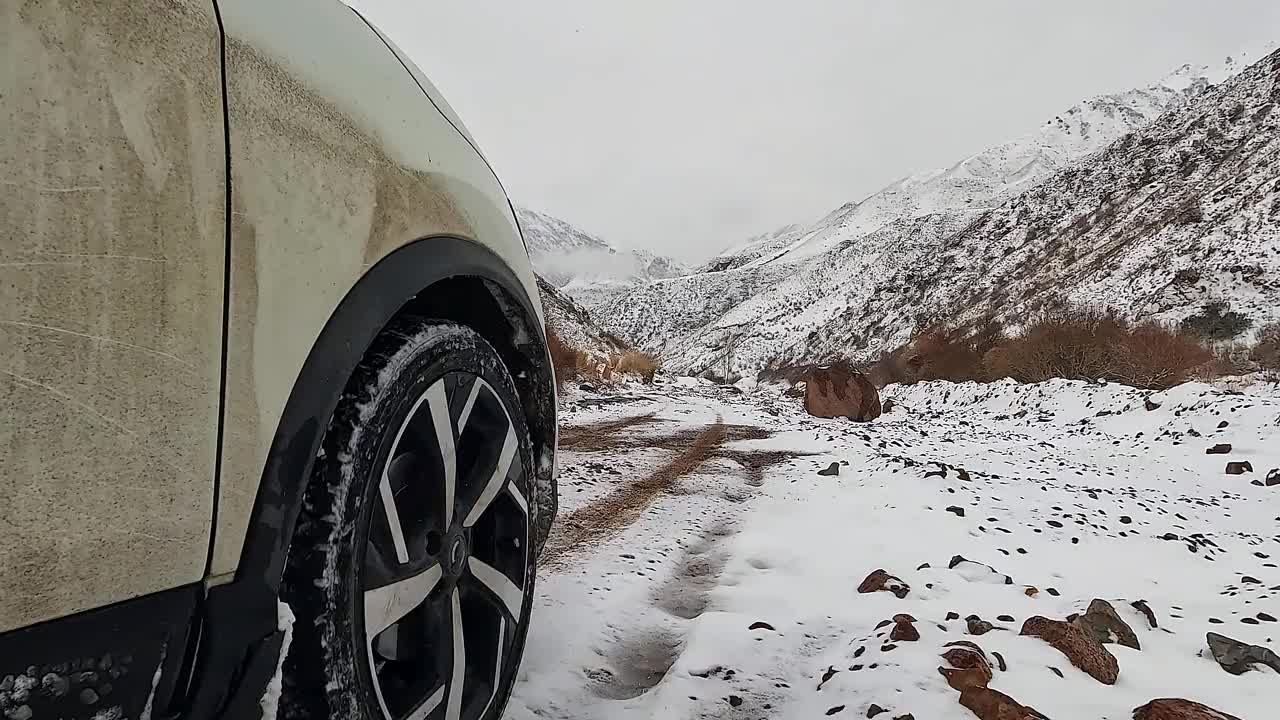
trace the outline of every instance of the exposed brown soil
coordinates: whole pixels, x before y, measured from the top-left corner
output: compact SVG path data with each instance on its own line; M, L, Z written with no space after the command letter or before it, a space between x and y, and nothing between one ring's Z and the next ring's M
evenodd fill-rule
M650 413L586 425L563 427L560 432L558 447L562 450L600 451L616 446L619 442L615 436L625 430L661 422Z
M659 495L671 490L679 479L696 471L709 460L719 457L734 461L746 469L748 485L760 486L765 468L789 460L794 454L775 451L761 452L723 449L725 442L768 438L770 433L758 427L717 422L705 428L653 435L623 431L662 421L649 414L589 425L567 428L561 434L560 448L589 452L614 451L625 448L650 448L672 451L676 455L646 476L618 487L607 495L580 507L558 520L542 554L541 563L548 568L562 567L580 549L592 547L628 527L637 520Z

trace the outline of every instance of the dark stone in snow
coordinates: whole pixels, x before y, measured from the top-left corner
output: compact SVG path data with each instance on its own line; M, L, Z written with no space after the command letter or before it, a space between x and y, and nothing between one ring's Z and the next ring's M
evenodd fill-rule
M993 651L992 654L997 660L999 670L1003 672L1007 670L1007 665L1002 655L998 651Z
M774 627L768 623L762 621L758 621L749 626L749 630L766 629L764 630L775 631Z
M832 462L827 468L818 471L818 475L823 476L838 476L839 472L839 462Z
M965 511L963 508L956 506L950 506L946 508L947 512L953 513L960 517L965 517Z
M1270 470L1263 484L1269 487L1274 486L1280 486L1280 468Z
M1265 612L1257 612L1257 618L1265 622L1277 622L1277 618Z
M1225 472L1230 475L1239 475L1248 472L1253 472L1253 467L1249 461L1234 461L1227 464Z
M1053 672L1059 677L1064 679L1064 675L1061 670L1053 666L1049 666L1049 669Z
M1148 398L1144 398L1144 406L1147 411L1153 411L1159 409L1161 405L1152 401L1149 396Z
M917 567L918 572L920 570L928 569L931 567L929 563L926 562Z
M1154 612L1145 600L1141 600L1132 601L1130 605L1145 616L1149 624L1151 629L1155 629L1159 626Z
M1100 643L1106 644L1114 642L1137 650L1141 649L1136 634L1119 615L1111 604L1105 600L1094 598L1085 613L1070 619L1071 624L1084 631Z
M873 718L882 713L887 712L887 710L875 704L871 704L868 709L866 713L866 718Z
M997 620L1004 622L1013 622L1015 621L1014 617L1006 614L1002 614L997 616Z
M1224 670L1234 675L1239 675L1252 669L1255 664L1265 664L1280 673L1280 656L1270 649L1254 645L1250 645L1210 631L1205 637L1214 658Z
M730 706L734 707L738 707L742 705L743 700L740 696L734 695L729 695L727 699Z
M948 612L944 618L948 621L959 619L958 613L952 612Z
M891 624L893 624L891 620L883 620L876 625L875 629L880 629L886 627Z
M825 715L829 716L837 714L845 709L845 705L839 705L830 708L826 710Z
M1206 450L1206 454L1226 454L1232 452L1232 445L1229 443L1219 443Z

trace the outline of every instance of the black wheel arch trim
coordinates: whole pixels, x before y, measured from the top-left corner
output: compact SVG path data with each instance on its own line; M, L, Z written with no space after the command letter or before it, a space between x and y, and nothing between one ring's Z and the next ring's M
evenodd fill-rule
M311 470L329 420L351 374L376 336L418 297L444 281L459 279L483 280L505 317L525 324L523 328L501 329L508 347L523 354L531 367L517 383L534 444L536 486L550 490L537 497L540 531L548 530L556 509L552 464L542 462L543 453L555 453L555 392L545 340L533 302L514 273L500 257L477 242L454 236L433 236L408 243L379 260L351 288L331 316L312 347L290 393L270 447L233 581L210 589L205 604L203 637L194 690L185 716L194 720L218 717L239 717L243 709L255 707L267 679L251 668L273 669L280 642L276 605L291 540ZM487 338L495 331L474 328Z

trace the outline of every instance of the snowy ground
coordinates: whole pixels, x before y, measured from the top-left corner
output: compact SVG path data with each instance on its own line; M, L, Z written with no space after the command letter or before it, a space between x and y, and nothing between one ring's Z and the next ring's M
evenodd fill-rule
M967 639L1005 660L990 685L1052 718L1130 720L1133 708L1159 697L1187 697L1248 720L1271 718L1280 704L1280 676L1268 669L1232 676L1215 664L1206 647L1207 630L1277 650L1280 641L1280 488L1252 485L1280 465L1280 391L1233 394L1196 384L1153 395L1120 387L1057 382L1037 386L932 384L887 390L897 407L873 424L818 420L802 415L798 401L764 391L742 395L726 388L671 384L568 405L561 480L561 516L539 579L539 599L522 671L508 719L863 718L875 704L890 718L973 718L937 670L944 643ZM1121 667L1116 685L1101 685L1040 639L1018 635L1024 620L1036 614L1060 620L1096 598L1108 599L1138 635L1142 650L1107 644ZM902 600L888 592L857 593L859 582L881 567L912 588ZM883 623L899 612L915 616L920 641L891 643ZM981 636L968 635L965 617L975 614L998 628ZM1147 600L1159 624L1154 630L1129 602ZM1250 460L1253 474L1226 475L1225 464ZM1233 444L1230 455L1204 454L1217 442ZM841 463L837 477L816 474L832 462ZM974 562L947 569L956 554Z

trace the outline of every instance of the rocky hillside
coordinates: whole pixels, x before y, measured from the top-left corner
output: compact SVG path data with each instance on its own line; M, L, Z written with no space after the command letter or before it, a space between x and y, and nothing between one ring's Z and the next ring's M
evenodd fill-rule
M588 354L604 357L613 357L631 348L627 344L615 336L601 329L586 310L540 275L537 278L540 297L548 325L569 347Z
M574 289L615 332L664 357L669 368L687 373L734 376L780 362L819 360L838 355L869 356L905 341L919 316L951 318L989 308L1015 322L1032 309L1065 301L1110 304L1132 317L1182 318L1213 298L1223 298L1259 322L1280 304L1270 269L1277 262L1271 179L1275 177L1272 57L1241 73L1242 58L1232 58L1215 70L1185 67L1149 88L1093 98L1055 117L1030 136L986 150L948 168L903 179L860 202L843 206L809 228L791 226L742 244L688 276L647 283L627 290Z
M684 268L671 259L642 251L627 251L614 248L605 241L555 217L523 208L516 208L516 214L535 269L549 282L556 287L587 283L609 285L673 277L684 272Z

